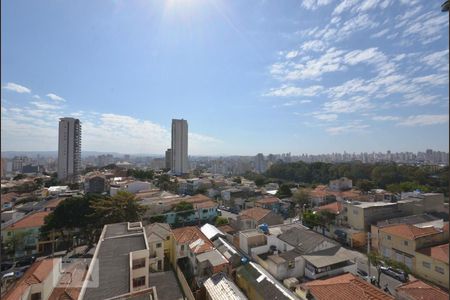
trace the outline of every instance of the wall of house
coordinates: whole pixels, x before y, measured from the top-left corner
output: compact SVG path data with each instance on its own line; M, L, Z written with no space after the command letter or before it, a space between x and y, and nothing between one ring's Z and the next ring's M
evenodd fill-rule
M176 266L176 273L181 286L184 294L187 299L190 300L195 300L195 298L186 279L178 266Z
M418 276L424 278L422 279L428 280L444 288L448 289L449 285L449 265L441 261L434 259L433 258L418 252L416 252L415 266L415 272ZM443 274L436 271L436 267L440 267L444 270ZM429 263L429 267L426 266L424 266Z
M149 285L148 271L149 269L149 251L148 249L144 249L142 250L134 251L129 254L130 264L130 291L137 291L148 287ZM133 260L140 259L142 258L146 259L145 260L145 266L141 268L133 270L132 266ZM145 278L145 285L141 286L142 287L133 288L133 279L136 278L142 277L143 275Z
M261 245L265 245L267 244L267 240L266 236L262 233L257 235L248 236L240 232L239 235L239 248L247 254L250 255L250 248Z

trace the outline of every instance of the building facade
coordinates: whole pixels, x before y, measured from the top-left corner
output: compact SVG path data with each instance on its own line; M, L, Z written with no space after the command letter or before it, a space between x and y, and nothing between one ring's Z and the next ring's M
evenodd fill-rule
M171 169L174 174L179 175L185 174L189 172L188 155L188 124L186 120L172 119L172 140L171 157L172 155L171 164Z
M69 118L61 118L59 124L58 158L58 180L63 181L76 182L81 168L81 123L79 119Z

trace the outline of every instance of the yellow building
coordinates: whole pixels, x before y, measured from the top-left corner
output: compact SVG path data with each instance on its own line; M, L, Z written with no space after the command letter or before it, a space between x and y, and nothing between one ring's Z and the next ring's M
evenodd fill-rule
M419 276L440 286L448 290L449 288L449 243L445 244L426 248L416 251L416 272Z
M404 264L414 273L416 273L416 263L415 258L417 250L443 243L448 240L448 232L446 232L442 229L438 229L434 227L425 227L421 228L408 224L398 224L379 229L379 252L385 257Z

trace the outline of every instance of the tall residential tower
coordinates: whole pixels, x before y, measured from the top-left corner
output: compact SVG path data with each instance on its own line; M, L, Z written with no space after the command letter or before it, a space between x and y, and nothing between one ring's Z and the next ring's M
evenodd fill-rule
M189 172L188 155L188 125L187 121L182 119L180 120L176 119L172 119L172 148L171 146L172 154L172 158L171 169L174 174L179 175L185 174Z
M59 180L67 182L76 182L81 169L81 123L79 119L69 118L61 118L59 124L58 160L58 168L57 172Z

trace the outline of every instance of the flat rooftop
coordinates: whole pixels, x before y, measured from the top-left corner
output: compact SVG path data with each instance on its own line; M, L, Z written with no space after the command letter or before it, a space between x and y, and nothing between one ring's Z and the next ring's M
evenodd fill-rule
M158 300L175 300L184 299L184 297L180 287L177 279L173 271L171 269L170 271L151 273L149 273L149 287L155 287L158 295Z
M104 227L105 233L102 240L100 240L97 246L97 255L93 257L98 259L98 266L99 286L94 288L87 287L83 299L104 299L128 293L130 292L130 267L129 256L130 252L147 249L143 231L141 230L128 230L128 223L118 223L107 225Z

